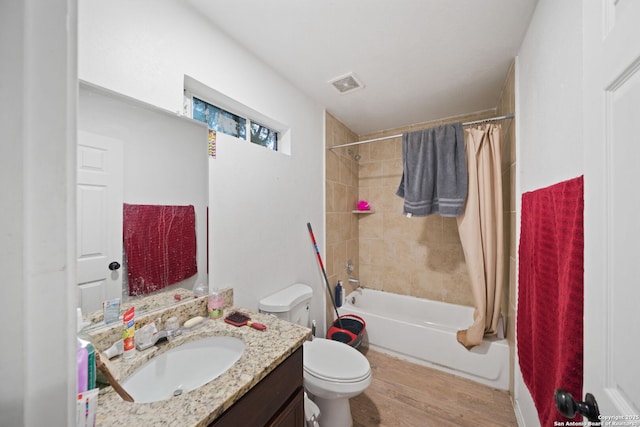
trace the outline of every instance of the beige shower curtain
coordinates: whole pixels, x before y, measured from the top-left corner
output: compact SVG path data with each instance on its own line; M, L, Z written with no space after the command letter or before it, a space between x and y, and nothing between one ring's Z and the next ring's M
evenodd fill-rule
M502 184L500 145L501 126L497 124L484 124L477 127L466 129L465 135L468 175L468 194L464 211L457 219L459 233L467 265L475 307L473 323L468 329L457 332L457 340L468 349L481 343L484 335L494 335L497 330L503 286L504 264Z

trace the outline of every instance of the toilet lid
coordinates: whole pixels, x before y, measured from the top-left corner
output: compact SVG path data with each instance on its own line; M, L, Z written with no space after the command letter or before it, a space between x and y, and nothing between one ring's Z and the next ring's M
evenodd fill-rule
M304 342L303 363L305 372L310 374L317 378L334 382L357 382L366 379L370 374L370 366L368 360L360 352L346 344L336 341L319 338L315 338L311 341Z

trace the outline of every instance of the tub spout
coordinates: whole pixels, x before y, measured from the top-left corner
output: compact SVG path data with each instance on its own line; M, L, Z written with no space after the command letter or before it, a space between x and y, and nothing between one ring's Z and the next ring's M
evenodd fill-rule
M357 279L353 278L349 278L348 281L350 283L358 285L360 284L360 281Z

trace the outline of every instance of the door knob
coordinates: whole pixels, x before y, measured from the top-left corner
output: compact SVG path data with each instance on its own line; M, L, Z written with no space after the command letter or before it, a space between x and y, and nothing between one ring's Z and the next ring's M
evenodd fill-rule
M572 395L568 391L561 389L556 389L554 393L554 398L556 407L561 414L566 417L572 419L578 414L582 415L592 422L599 422L600 412L595 397L590 393L585 394L585 402L576 402Z
M122 266L116 261L112 261L108 266L109 270L113 271L117 270Z

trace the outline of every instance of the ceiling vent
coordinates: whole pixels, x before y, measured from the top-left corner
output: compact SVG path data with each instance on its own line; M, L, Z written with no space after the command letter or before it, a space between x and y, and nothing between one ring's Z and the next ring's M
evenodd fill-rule
M331 84L342 94L355 91L364 87L364 86L353 72L345 75L335 78L329 81L330 85Z

